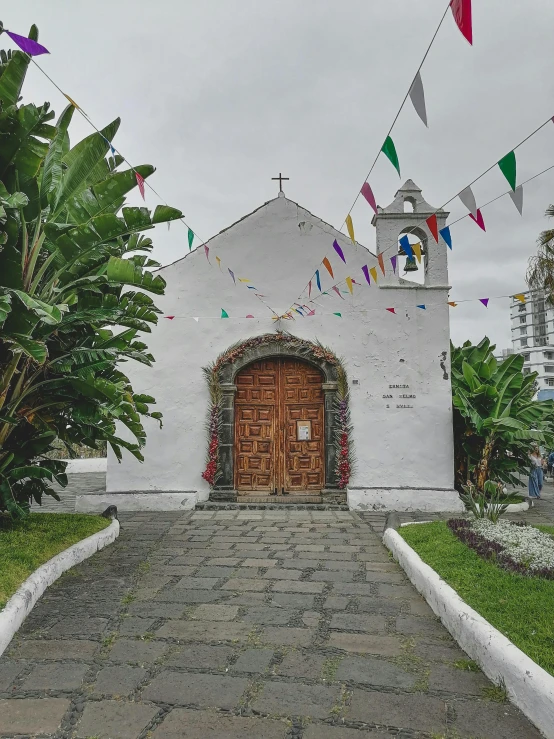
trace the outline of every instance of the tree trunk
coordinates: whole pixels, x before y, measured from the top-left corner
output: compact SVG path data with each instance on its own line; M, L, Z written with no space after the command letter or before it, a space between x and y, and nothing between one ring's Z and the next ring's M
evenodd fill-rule
M495 440L494 436L491 436L484 445L482 454L478 464L475 470L475 483L479 492L483 492L484 488L484 485L488 478L490 460L494 450Z

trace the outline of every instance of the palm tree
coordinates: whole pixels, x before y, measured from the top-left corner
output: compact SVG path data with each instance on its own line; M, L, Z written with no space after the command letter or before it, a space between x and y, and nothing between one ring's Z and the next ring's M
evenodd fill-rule
M545 296L549 303L554 304L554 229L547 229L542 231L537 240L538 247L537 254L529 258L526 280L530 289L539 289L544 291ZM554 218L554 205L549 205L544 214L550 218Z

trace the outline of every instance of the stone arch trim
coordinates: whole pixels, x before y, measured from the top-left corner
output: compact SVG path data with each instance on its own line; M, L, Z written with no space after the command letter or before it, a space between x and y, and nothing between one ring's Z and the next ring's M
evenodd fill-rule
M223 360L217 370L219 383L222 392L221 413L219 432L219 464L220 474L213 488L212 495L213 499L236 496L234 485L234 446L235 394L237 389L235 379L238 372L251 363L265 359L280 357L294 358L312 364L323 373L324 409L325 483L325 490L330 493L339 492L336 473L337 453L336 442L338 423L337 405L336 401L338 388L337 375L338 358L315 343L289 335L282 335L278 340L271 335L259 336L259 343L245 347L238 357L227 361ZM243 343L248 344L250 339Z

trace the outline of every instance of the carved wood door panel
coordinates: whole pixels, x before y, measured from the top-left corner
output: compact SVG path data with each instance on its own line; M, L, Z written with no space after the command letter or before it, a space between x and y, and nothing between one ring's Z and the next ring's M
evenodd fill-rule
M235 488L243 494L261 491L293 494L321 490L324 486L324 402L322 386L323 376L319 370L299 360L277 358L254 363L243 369L236 377L235 422ZM310 440L298 440L297 421L310 421Z

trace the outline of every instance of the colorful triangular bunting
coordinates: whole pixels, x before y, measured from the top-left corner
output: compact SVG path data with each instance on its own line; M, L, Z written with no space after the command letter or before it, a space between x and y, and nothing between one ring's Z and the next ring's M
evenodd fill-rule
M340 298L344 300L343 296L342 296L340 291L338 287L337 286L333 286L333 289Z
M500 160L499 159L498 166L506 178L512 189L512 191L516 191L516 159L515 152L512 150Z
M143 177L136 171L135 172L135 177L138 185L139 191L143 199L144 201L145 199L145 190L144 183L145 181Z
M326 268L332 278L334 278L334 276L331 264L328 258L326 257L325 257L322 262L322 263Z
M424 91L420 73L418 70L415 77L409 92L410 98L418 115L424 124L428 127L426 108Z
M349 276L345 278L345 281L349 290L350 294L353 294L353 282L351 277Z
M173 315L169 315L171 316L164 316L165 318L169 320L172 320L176 317Z
M387 135L387 137L381 149L381 150L393 165L397 171L400 177L400 171L399 162L395 146L393 141L391 137Z
M392 313L395 314L396 314L395 308L386 308L387 311Z
M447 226L443 228L439 232L445 242L450 249L452 250L452 241L451 237L450 228Z
M377 215L377 206L375 198L373 193L371 187L368 182L365 182L361 189L361 193L375 213Z
M37 42L27 37L5 30L5 32L20 49L31 56L37 56L43 54L49 54L50 52L43 46Z
M333 245L333 247L343 262L346 263L346 259L345 258L342 250L340 246L337 241L338 240L334 240Z
M350 214L348 214L345 220L348 232L352 242L355 246L355 239L353 223L352 218Z
M377 282L377 269L374 267L373 267L369 269L371 276L376 284Z
M516 294L513 296L515 300L518 300L519 302L524 304L526 302L525 295L523 294Z
M396 274L397 260L397 255L395 255L390 258L391 265L393 269L393 273Z
M229 316L227 312L223 309L221 309L221 318L229 318Z
M434 239L438 244L438 231L437 218L436 214L434 214L427 219L426 218L426 223Z
M413 250L409 242L408 236L405 235L400 238L399 242L402 249L408 258L413 258Z
M489 299L490 298L482 298L484 299L479 299L479 303L480 302L486 307L488 307Z
M228 271L233 280L233 281L236 286L236 281L235 276L233 272L229 267L228 270Z
M339 317L342 317L342 314L340 312L336 312L332 314L335 315Z
M421 244L422 243L418 242L414 244L413 243L412 248L414 253L417 259L418 263L421 263L422 254L421 249Z
M315 276L316 278L316 283L319 290L321 293L321 286L320 279L319 270L316 270Z
M206 245L204 245L205 254L208 261L209 263L209 247Z
M426 305L424 304L419 304L421 305L417 305L416 307L421 309L426 310Z
M470 187L467 187L459 193L458 196L464 205L467 209L471 213L476 217L477 211L477 207L475 197Z
M515 206L520 214L522 216L523 202L523 188L521 184L514 190L509 192L510 197Z
M385 268L383 259L383 255L381 253L377 255L377 257L378 263L383 275L384 277L385 275Z
M189 227L188 232L188 241L189 251L191 250L194 239L194 233Z
M482 214L480 209L477 209L476 217L471 213L470 212L469 216L483 231L487 231L486 230Z
M367 265L365 265L361 267L363 273L368 284L369 285L371 284Z
M460 31L467 41L472 45L472 19L471 0L451 0L450 5L454 19Z

